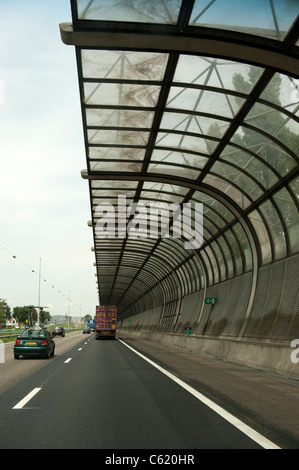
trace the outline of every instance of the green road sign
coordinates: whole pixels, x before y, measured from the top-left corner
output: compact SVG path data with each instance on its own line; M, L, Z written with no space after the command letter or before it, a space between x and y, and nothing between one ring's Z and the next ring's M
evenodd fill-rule
M205 298L205 304L216 304L217 300L217 298Z

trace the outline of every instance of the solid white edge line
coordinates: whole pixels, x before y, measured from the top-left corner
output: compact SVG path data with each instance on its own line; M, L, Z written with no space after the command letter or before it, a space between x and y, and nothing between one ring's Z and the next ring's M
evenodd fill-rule
M35 388L28 394L19 402L12 408L14 409L22 409L33 396L37 394L41 389L41 387L37 388Z
M281 449L276 444L269 440L249 426L244 423L240 420L203 395L199 392L181 380L146 357L118 338L118 342L119 341L149 363L159 370L186 390L226 420L264 448L267 449Z

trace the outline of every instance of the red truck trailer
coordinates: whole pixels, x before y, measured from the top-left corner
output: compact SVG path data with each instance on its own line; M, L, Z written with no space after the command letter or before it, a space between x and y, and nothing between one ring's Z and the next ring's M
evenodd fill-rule
M106 338L115 339L116 333L117 310L117 306L96 306L95 333L95 338L97 339Z

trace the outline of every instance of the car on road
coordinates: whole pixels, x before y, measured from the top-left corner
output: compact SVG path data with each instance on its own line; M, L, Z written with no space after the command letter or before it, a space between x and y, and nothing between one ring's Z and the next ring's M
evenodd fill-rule
M17 338L14 344L14 358L18 360L20 356L41 356L45 358L49 358L49 356L54 356L55 350L55 343L52 338L50 333L46 330L41 328L34 328L30 329L27 329L21 332L21 333Z
M65 331L63 327L54 327L52 331L52 336L54 336L54 337L58 335L63 336L61 337L65 337Z
M83 329L83 334L88 333L86 334L90 334L90 328L86 327Z

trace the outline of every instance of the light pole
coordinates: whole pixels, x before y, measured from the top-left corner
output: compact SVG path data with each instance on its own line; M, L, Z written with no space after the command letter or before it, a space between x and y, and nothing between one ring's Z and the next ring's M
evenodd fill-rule
M68 308L68 330L69 328L70 324L69 326L70 318L70 289L69 291L69 297L68 301L69 299Z
M38 297L38 306L40 306L40 291L41 275L41 259L40 257L39 268L39 280ZM42 307L36 307L38 308L37 313L37 324L39 328L39 309Z

